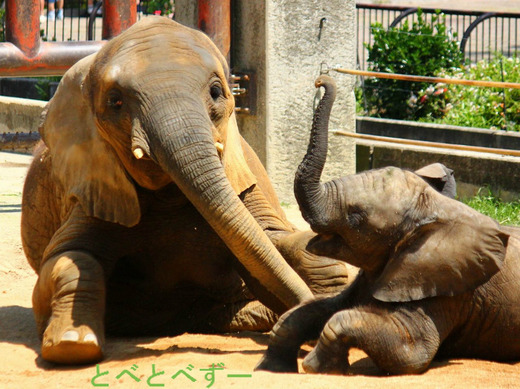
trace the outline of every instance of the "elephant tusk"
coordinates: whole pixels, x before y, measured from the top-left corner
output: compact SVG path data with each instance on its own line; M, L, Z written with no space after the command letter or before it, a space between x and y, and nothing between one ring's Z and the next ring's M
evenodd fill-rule
M222 143L218 142L217 143L216 141L215 146L219 153L223 153L224 149L224 145Z
M144 154L144 151L140 148L138 147L133 150L133 155L134 153L135 158L139 160L139 159L143 158Z

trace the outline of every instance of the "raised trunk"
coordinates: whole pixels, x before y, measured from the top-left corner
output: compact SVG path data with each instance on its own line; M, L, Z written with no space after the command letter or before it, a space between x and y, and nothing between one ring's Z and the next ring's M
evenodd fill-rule
M153 129L147 131L150 144L151 157L165 170L238 259L244 268L254 280L249 280L248 286L265 305L279 313L312 297L310 290L283 258L245 207L230 185L215 147L211 129L211 123L202 105L192 102L184 106L181 111L177 106L174 112L182 112L182 117L172 115L171 99L168 107L157 105L153 111L146 116L144 128Z
M323 75L317 79L315 84L317 88L321 87L325 87L325 93L319 103L314 114L309 145L306 154L298 168L295 177L294 186L295 196L303 216L315 231L320 232L326 227L327 213L327 207L326 203L327 193L327 188L319 182L326 160L328 144L328 129L330 114L336 95L336 85L333 79L327 76Z

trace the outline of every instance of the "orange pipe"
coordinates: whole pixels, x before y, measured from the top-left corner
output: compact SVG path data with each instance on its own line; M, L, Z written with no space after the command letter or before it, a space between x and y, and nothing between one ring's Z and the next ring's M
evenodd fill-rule
M351 75L371 77L418 82L441 83L461 85L482 87L509 88L520 89L520 83L473 80L458 79L435 77L408 75L379 72L377 72L338 68L334 68L330 70L333 70L337 72Z

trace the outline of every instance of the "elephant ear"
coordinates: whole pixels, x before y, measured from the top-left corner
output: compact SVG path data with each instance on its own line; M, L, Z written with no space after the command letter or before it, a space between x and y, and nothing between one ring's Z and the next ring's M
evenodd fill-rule
M229 119L225 134L220 134L221 137L225 139L224 144L224 148L222 157L222 161L226 175L237 195L241 193L252 186L257 183L257 179L250 169L245 159L242 147L241 136L238 129L235 113L233 113Z
M452 210L433 221L422 225L408 235L398 244L394 253L373 285L372 294L377 300L389 302L400 302L416 300L437 296L452 296L473 290L487 281L500 270L504 260L509 236L500 230L500 226L493 220L451 199L445 199L451 203Z
M448 197L452 198L456 198L456 184L452 169L447 168L446 166L440 163L434 163L421 168L414 172L422 178L438 191L442 194Z
M140 209L136 190L112 148L100 136L96 127L91 106L84 87L90 67L94 59L94 54L81 60L65 74L54 96L43 112L40 133L51 153L53 174L61 184L65 192L65 206L70 207L74 201L78 201L87 215L107 221L121 224L129 227L137 224L140 218Z

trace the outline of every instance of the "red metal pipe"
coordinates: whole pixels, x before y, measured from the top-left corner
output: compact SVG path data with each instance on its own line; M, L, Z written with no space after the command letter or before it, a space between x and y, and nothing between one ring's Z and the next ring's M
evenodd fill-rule
M67 69L82 58L98 51L104 43L103 41L73 42L41 42L40 37L39 23L40 7L40 0L6 0L6 36L7 42L0 43L0 77L42 76L63 75ZM136 22L137 16L136 0L104 0L103 38L108 39L122 32Z
M69 68L82 58L98 51L105 42L99 41L85 41L83 42L41 42L37 54L29 58L19 49L13 43L4 43L0 44L0 77L44 76L63 75L66 71Z
M103 5L103 20L102 39L109 39L115 37L135 23L137 19L137 11L136 0L104 0Z
M26 56L30 58L36 55L40 48L39 24L40 6L40 0L7 0L6 5L6 19L5 23L6 29L6 40L16 46Z
M210 37L229 62L230 47L231 39L231 13L230 0L198 0L198 27Z

